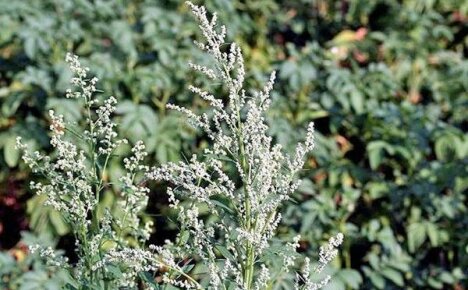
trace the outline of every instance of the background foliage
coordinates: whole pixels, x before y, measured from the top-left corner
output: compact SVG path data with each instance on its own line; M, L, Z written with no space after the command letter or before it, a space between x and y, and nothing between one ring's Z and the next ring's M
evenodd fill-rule
M279 79L275 87L274 103L269 120L274 137L286 147L301 138L308 121L315 120L318 133L318 147L310 158L301 189L287 208L280 234L286 238L301 233L301 250L314 257L317 245L339 229L346 235L346 242L335 265L335 277L328 289L463 289L467 288L468 250L467 226L468 156L467 118L468 114L468 65L467 60L468 2L454 0L371 0L295 0L266 0L250 1L206 0L205 4L210 11L217 11L223 23L229 23L229 37L242 45L249 66L250 80L254 85L264 80L271 69L279 70ZM81 114L76 105L63 97L70 76L64 61L66 51L74 51L101 80L101 89L119 98L118 118L122 135L134 142L141 139L146 143L153 163L180 159L205 147L206 138L187 126L179 115L165 111L165 104L171 101L192 106L194 110L204 110L203 103L186 91L187 82L202 82L187 73L187 61L204 58L191 44L197 30L182 1L118 0L114 1L60 0L0 1L0 250L0 286L12 289L47 289L67 278L58 273L47 273L22 246L37 238L28 233L21 241L20 231L29 231L40 236L48 236L66 251L74 245L59 214L42 205L43 198L29 194L27 183L35 177L19 162L14 140L18 134L38 148L49 150L46 112L51 107L75 121ZM158 214L166 211L166 199L155 186L148 215L158 224L153 238L156 242L172 236L174 226ZM119 175L120 163L111 164L110 180ZM107 194L100 203L113 206L113 194Z

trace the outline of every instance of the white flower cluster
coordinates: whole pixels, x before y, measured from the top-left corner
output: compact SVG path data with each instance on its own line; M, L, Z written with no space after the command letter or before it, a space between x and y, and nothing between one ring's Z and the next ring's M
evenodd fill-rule
M52 134L50 143L56 149L57 155L54 161L51 161L49 157L37 152L31 155L27 151L27 146L21 143L21 138L17 137L17 148L24 151L23 160L32 168L33 172L39 173L45 176L49 182L48 184L31 182L31 189L38 194L45 194L48 198L45 204L53 207L53 208L66 214L66 217L71 224L86 228L90 225L90 221L86 218L88 214L96 204L96 202L91 184L92 177L88 169L87 159L84 151L78 149L74 143L68 140L64 139L66 127L62 115L56 115L52 109L49 113L51 120L50 130Z
M297 257L296 255L292 255L289 253L294 253L299 246L300 246L299 242L301 237L299 236L301 235L296 235L298 236L294 237L293 242L286 243L286 247L290 250L285 253L280 253L280 257L281 255L283 259L283 271L288 272L289 272L290 268L294 266L296 261Z
M309 258L305 258L305 264L301 272L301 274L297 274L297 277L295 287L296 290L316 290L321 288L328 284L332 276L327 276L319 282L312 281L310 277L314 273L318 273L322 272L326 265L334 259L338 254L337 248L342 244L344 237L342 233L338 233L336 237L331 237L329 240L327 245L320 248L319 258L319 262L312 272L310 268L310 262Z
M114 249L105 254L104 258L93 266L95 270L97 270L102 267L104 270L106 264L121 265L124 271L122 276L117 283L120 287L137 287L136 280L138 274L144 272L155 272L158 268L154 262L155 257L150 251L139 249L124 248L120 250Z
M95 109L96 117L95 119L92 115L94 110L93 109L99 102L97 99L93 98L93 93L97 92L96 85L99 79L95 77L89 79L87 77L89 68L81 66L78 56L68 53L66 59L74 76L71 81L74 86L78 87L78 91L67 90L66 94L66 98L83 99L87 111L86 122L89 126L89 131L85 131L84 137L89 140L91 144L96 143L99 139L98 154L103 155L110 155L113 150L122 143L127 143L126 139L115 140L117 134L113 128L117 125L110 119L111 115L115 112L117 101L113 96L106 98L102 105Z
M67 258L60 256L58 256L54 249L51 247L43 247L39 245L32 245L28 247L31 254L38 252L40 257L44 259L49 266L63 268L68 266L67 264L68 260Z
M138 238L143 245L149 238L152 230L152 222L150 221L146 223L143 228L140 218L141 213L147 208L149 189L142 183L137 183L137 172L146 172L149 168L141 163L148 154L145 150L145 146L142 141L138 141L131 150L133 155L124 159L124 168L126 169L127 173L118 179L122 185L122 198L119 202L120 207L124 210L125 214L123 222L118 222L119 226L127 228L131 235Z
M267 134L268 126L264 118L270 104L270 95L275 79L274 71L269 80L260 92L248 93L244 88L245 73L243 56L239 47L235 43L225 44L226 27L217 25L216 15L209 19L204 7L187 2L193 13L198 20L205 42L195 42L198 47L212 56L214 63L213 67L194 64L189 65L192 69L205 75L210 79L220 79L228 93L227 98L217 97L198 87L190 86L189 90L198 95L209 104L212 110L209 114L198 115L186 108L171 104L167 107L176 110L187 115L190 122L204 131L213 142L212 146L205 150L205 159L194 155L188 162L168 163L153 169L147 174L149 179L167 182L172 185L168 190L170 205L179 210L179 220L184 232L190 235L189 244L184 245L187 255L196 255L206 262L210 274L211 288L218 289L228 275L236 282L239 289L252 289L254 280L257 289L269 281L269 270L265 264L260 265L256 264L268 248L281 219L278 209L283 202L288 200L299 184L294 178L303 167L305 156L315 147L313 122L309 125L305 142L297 146L295 155L291 157L284 153L280 145L274 145L272 138ZM211 213L218 216L218 220L207 222L200 215L199 206L208 207ZM225 259L224 270L217 251L217 237L224 237L225 253L220 253ZM286 269L294 264L294 257L283 256ZM298 239L288 247L296 249ZM180 200L190 201L182 206ZM237 171L232 174L232 167Z
M96 91L97 78L87 78L89 69L81 66L77 56L67 54L66 60L69 64L74 76L70 82L78 88L77 92L67 90L66 96L81 101L86 112L86 129L82 135L76 130L72 130L61 115L57 115L53 110L49 111L51 138L50 143L57 153L53 159L38 152L30 154L26 145L21 142L21 138L17 138L17 148L23 151L23 159L34 171L44 176L48 183L31 182L31 188L38 194L47 196L46 204L59 211L70 226L76 238L76 249L79 259L75 267L74 275L77 280L89 281L99 276L95 273L102 273L101 279L106 279L106 267L111 264L120 267L125 270L122 276L115 283L120 286L135 286L137 274L143 271L155 271L159 263L151 264L155 257L152 252L128 247L127 241L129 237L143 245L150 237L152 222L143 224L140 217L147 205L149 189L139 180L149 167L142 165L146 154L143 142L137 142L131 150L131 156L123 160L126 172L119 180L121 184L121 198L118 202L123 212L121 216L115 216L110 213L109 209L105 209L103 216L97 211L100 197L108 187L105 175L108 162L119 144L127 143L126 139L117 139L116 126L111 117L115 111L116 99L110 96L99 106L99 102L93 95ZM67 262L56 257L51 248L39 250L41 255L56 266L64 266Z
M319 264L315 270L317 272L321 272L327 264L333 260L338 254L338 252L337 248L342 244L344 237L342 233L338 233L336 237L331 237L328 242L327 246L323 246L320 248L319 259Z

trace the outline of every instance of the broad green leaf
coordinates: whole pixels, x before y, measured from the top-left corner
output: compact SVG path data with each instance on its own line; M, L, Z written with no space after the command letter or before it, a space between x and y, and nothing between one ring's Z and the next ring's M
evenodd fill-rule
M428 281L428 284L432 287L436 289L443 289L443 283L439 281L432 277L429 277L427 283Z
M357 114L361 114L364 110L364 97L361 92L357 91L358 90L353 90L350 95L350 98L351 104L353 108Z
M359 272L355 270L349 269L343 269L338 272L337 276L338 276L349 286L353 289L359 289L359 287L362 283L363 281L361 276Z
M405 286L404 285L404 282L403 277L401 273L393 269L389 268L384 268L381 273L382 273L383 276L390 280L397 285L401 287Z
M48 275L46 272L42 271L32 271L25 273L22 277L19 290L46 290L45 285L49 279Z
M373 285L374 285L379 289L384 289L385 285L385 281L383 277L379 274L375 272L370 272L368 275Z
M380 149L375 148L375 149L368 150L369 157L369 161L371 169L377 169L380 164L381 164L382 160L382 150Z
M426 231L432 246L436 248L439 244L439 233L438 235L439 230L436 225L430 222L427 222L426 225Z
M50 221L53 225L58 234L62 236L69 232L69 227L65 222L63 219L63 217L60 213L55 210L50 209L49 218Z
M407 234L408 238L408 246L411 253L413 253L423 244L426 239L426 228L424 224L422 223L414 223L409 225Z

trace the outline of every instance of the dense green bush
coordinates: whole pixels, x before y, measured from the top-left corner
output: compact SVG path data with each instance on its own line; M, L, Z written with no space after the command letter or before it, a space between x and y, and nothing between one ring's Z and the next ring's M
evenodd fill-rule
M468 5L462 1L374 0L333 1L329 0L269 1L210 0L205 3L210 10L218 11L223 23L229 23L231 35L244 47L252 83L264 81L264 72L273 68L280 71L270 121L273 136L287 147L296 142L309 121L314 120L320 134L299 194L288 207L280 233L284 236L302 235L301 250L313 254L318 241L339 228L347 238L336 268L336 276L329 289L402 289L461 289L465 288L468 264L466 195L468 186L468 139L466 135L468 108L468 64L465 57ZM203 103L186 93L187 63L190 59L205 60L189 42L196 32L193 22L186 20L186 8L178 1L90 1L82 0L0 1L0 233L0 247L6 250L19 240L19 229L50 233L61 240L59 247L67 248L67 228L57 213L42 205L41 197L31 197L24 185L32 177L22 165L18 165L18 154L14 149L15 137L20 134L34 146L48 150L46 109L53 108L70 118L78 119L79 109L71 102L62 98L69 78L63 59L67 51L74 51L102 80L101 89L114 94L121 101L117 113L122 135L133 141L143 139L154 162L182 159L190 152L204 148L207 138L192 130L173 114L164 109L168 100L193 106L193 110L204 111ZM154 217L159 225L154 240L161 240L171 236L171 223ZM165 211L165 199L155 191L151 213ZM110 166L110 180L122 171L118 161ZM11 214L27 216L28 223L10 218ZM110 206L113 202L110 195L101 202ZM204 80L192 79L193 84Z

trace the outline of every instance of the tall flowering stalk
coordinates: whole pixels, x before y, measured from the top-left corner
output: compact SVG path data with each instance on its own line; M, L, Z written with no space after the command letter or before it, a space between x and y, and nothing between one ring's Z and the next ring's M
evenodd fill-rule
M204 157L194 155L188 162L169 163L153 168L147 175L150 179L167 182L172 185L167 190L172 207L178 210L181 229L177 243L168 245L182 258L199 257L207 268L209 279L209 289L265 289L275 282L269 267L275 262L270 260L272 238L281 220L280 207L298 187L299 183L295 177L302 168L306 154L314 148L314 131L313 122L309 125L305 142L298 144L293 156L286 155L279 144L273 144L272 138L267 134L268 127L264 116L270 105L270 95L275 79L274 71L261 91L250 93L244 88L244 60L239 46L234 43L226 44L226 26L218 26L216 14L209 18L204 7L187 2L198 22L205 42L195 42L198 47L210 55L213 61L211 66L190 64L191 68L217 83L222 83L226 93L225 97L216 97L201 87L189 86L190 90L206 101L211 107L211 113L198 115L186 108L171 104L167 107L186 114L191 123L205 132L213 143L205 152ZM315 283L309 279L310 269L309 260L305 259L304 270L297 277L296 289L318 289L327 283L328 279ZM319 272L337 253L336 249L344 237L340 234L330 240L328 247L322 248L320 263L314 271ZM296 256L287 251L294 251L298 245L298 238L292 243L285 244L283 251L274 253L283 262L283 271L288 271L295 263ZM201 208L207 208L217 219L205 220L201 215Z
M126 139L118 139L115 129L116 125L110 118L115 109L116 98L110 97L101 102L95 97L97 78L88 78L88 68L81 66L77 56L68 54L66 59L74 75L71 82L78 90L67 90L66 97L81 102L85 119L84 130L65 122L62 115L58 115L53 111L49 111L51 138L50 143L55 150L56 156L52 158L39 152L29 153L27 146L21 142L21 137L17 138L17 148L23 151L23 160L31 167L32 171L45 177L46 183L31 182L31 188L38 194L47 195L46 204L60 212L72 230L76 240L76 251L79 259L76 265L70 265L66 259L54 256L52 249L44 249L39 245L31 248L32 251L37 250L54 266L67 267L78 289L91 289L86 287L97 287L101 289L113 289L117 286L133 286L138 272L155 270L157 263L147 263L154 259L153 255L142 250L130 248L127 241L131 239L143 245L149 237L151 224L143 224L140 216L146 207L148 189L138 181L138 172L144 172L148 168L141 164L146 154L144 145L138 141L131 150L132 155L124 159L125 174L119 179L120 187L119 205L125 214L118 216L112 215L108 209L103 213L98 212L98 204L101 197L110 186L105 177L108 163L118 146L128 143ZM119 276L115 270L111 273L110 266L118 270Z

